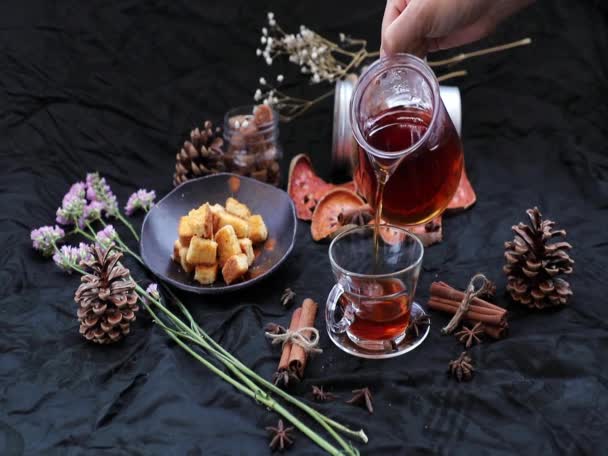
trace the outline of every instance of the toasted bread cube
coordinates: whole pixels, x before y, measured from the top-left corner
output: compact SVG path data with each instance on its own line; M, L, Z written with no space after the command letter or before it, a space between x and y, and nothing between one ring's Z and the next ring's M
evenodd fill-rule
M219 213L224 212L225 212L225 209L221 204L217 203L213 205L210 205L210 209L213 214L215 215L219 215Z
M194 269L194 265L190 264L187 260L188 247L182 247L179 252L180 264L182 268L186 273L190 273Z
M244 219L248 219L251 215L251 213L249 209L246 205L241 203L234 198L230 197L226 201L226 211L232 214Z
M210 207L210 211L212 212L213 216L214 229L214 233L218 231L219 227L219 214L223 212L225 212L225 208L221 205L219 204L215 204L211 206Z
M183 247L187 247L189 244L191 239L194 234L193 228L191 222L190 217L186 216L180 217L178 228L178 232L179 240Z
M222 269L222 273L224 280L227 284L231 284L241 277L247 272L248 268L248 262L247 255L240 253L239 254L231 256L224 265Z
M206 285L212 284L216 281L217 277L218 266L216 262L215 264L206 265L206 264L196 265L195 270L194 279L201 284Z
M239 243L241 248L242 253L243 253L247 256L248 264L250 267L253 262L255 258L255 256L251 239L247 238L243 238L245 239L239 239Z
M179 263L180 261L180 251L183 246L182 245L179 239L177 239L174 243L173 248L173 252L171 258L175 261Z
M248 219L249 223L249 237L254 244L265 241L268 237L268 233L267 228L261 215L253 215Z
M205 264L212 264L216 263L217 249L217 244L215 241L194 236L191 240L186 258L188 263L196 265Z
M233 227L236 234L238 238L245 238L249 237L249 225L247 221L227 212L223 212L218 215L218 228L220 229L225 226L229 225Z
M215 240L217 244L217 249L219 257L219 263L220 267L223 267L227 260L232 256L241 253L241 249L234 228L230 225L226 225L218 230L215 236Z
M190 211L189 216L191 226L194 234L202 238L211 239L213 238L214 230L214 217L212 212L208 203L195 210Z

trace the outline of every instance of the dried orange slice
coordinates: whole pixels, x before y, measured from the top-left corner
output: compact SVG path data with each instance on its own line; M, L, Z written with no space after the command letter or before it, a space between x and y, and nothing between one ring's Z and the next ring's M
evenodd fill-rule
M342 188L335 188L324 195L318 203L312 216L311 233L314 240L318 241L326 238L343 226L339 219L340 214L355 209L364 205L364 202L357 194L350 190Z
M446 210L447 213L454 213L464 211L476 203L476 194L467 176L465 169L463 168L458 188L455 193Z

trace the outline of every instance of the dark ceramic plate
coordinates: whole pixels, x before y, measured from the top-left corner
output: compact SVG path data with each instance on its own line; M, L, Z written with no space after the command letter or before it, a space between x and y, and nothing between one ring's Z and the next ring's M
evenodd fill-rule
M161 279L179 288L199 294L216 294L241 289L258 282L278 268L291 252L294 245L297 225L294 205L287 193L270 185L249 178L224 173L185 182L173 190L154 206L147 215L143 223L140 246L142 258L150 270ZM177 228L180 217L188 214L191 209L196 208L207 201L211 204L218 203L224 205L228 196L233 196L249 207L254 214L261 214L268 229L268 241L255 247L260 253L242 282L227 285L220 279L215 284L206 286L199 284L175 262L171 258L174 242L177 238Z

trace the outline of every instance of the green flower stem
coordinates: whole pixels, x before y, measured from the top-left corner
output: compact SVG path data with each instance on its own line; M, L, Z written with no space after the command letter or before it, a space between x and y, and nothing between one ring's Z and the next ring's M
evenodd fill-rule
M96 238L96 234L95 230L94 230L89 222L86 222L86 226L88 229L91 235L95 238Z
M200 328L187 309L169 288L168 291L182 312L190 322L190 328L171 312L162 307L169 317L173 321L185 331L191 330L196 334L187 336L190 340L206 349L218 359L236 375L253 388L259 388L258 383L279 395L288 402L303 410L325 428L347 452L351 452L353 448L335 432L333 428L367 443L368 439L363 430L354 431L328 418L306 404L296 399L254 372L227 351ZM258 382L251 384L247 376ZM163 306L160 302L152 300L158 306Z
M115 240L116 240L120 247L122 251L129 254L130 255L143 266L145 267L145 265L142 258L134 252L121 240L119 236L117 236Z
M114 215L115 215L117 219L121 221L131 232L135 239L138 241L140 240L139 236L131 224L120 212L121 211L117 211Z
M168 286L162 286L164 288L179 307L181 311L188 319L192 328L212 345L215 354L220 355L240 369L246 374L287 401L300 408L312 416L318 412L304 403L293 397L277 386L260 376L248 367L226 350L203 330L196 322L190 313L184 305ZM356 438L360 440L364 443L368 443L368 438L363 430L354 431L343 425L323 415L320 415L325 422L339 431Z
M275 401L265 392L252 382L248 381L248 386L243 385L219 369L195 351L180 339L185 338L197 343L196 337L180 333L167 327L158 317L156 314L148 305L144 304L146 308L156 321L167 333L177 343L188 353L208 368L237 389L251 397L257 402L277 412L328 453L334 455L339 455L343 454L341 451L333 446L310 428L281 405ZM143 291L144 300L147 299L162 310L166 310L158 300L153 298L147 293ZM347 452L355 454L354 449L345 443ZM231 371L238 375L238 371L232 366ZM138 285L138 292L142 295L142 289ZM174 321L171 317L175 324L179 319L176 316ZM180 326L184 326L183 321Z
M74 233L82 235L84 237L94 243L96 242L96 240L95 235L91 235L77 226L76 226L73 231Z

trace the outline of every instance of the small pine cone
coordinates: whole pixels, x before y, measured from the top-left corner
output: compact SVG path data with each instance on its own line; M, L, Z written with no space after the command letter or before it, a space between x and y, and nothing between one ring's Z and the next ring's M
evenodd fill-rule
M139 309L137 305L138 296L134 289L136 285L130 275L130 271L119 262L122 253L115 251L112 245L106 250L96 245L92 250L94 260L88 265L93 272L85 275L81 279L81 284L75 294L75 300L79 306L77 314L80 325L80 332L86 339L99 344L106 344L116 342L128 334L130 330L130 324L136 320L135 314Z
M213 128L213 122L206 120L201 129L196 128L190 132L190 140L186 140L181 149L176 156L176 163L173 184L176 186L190 179L226 171L226 164L224 158L222 131L220 127Z
M522 223L512 227L515 234L514 240L505 243L505 253L506 265L502 268L508 279L507 288L513 300L530 307L539 309L566 304L573 293L568 282L557 276L572 274L574 262L567 252L573 247L565 241L547 243L553 238L566 235L566 230L553 230L555 222L548 220L543 220L540 211L536 207L527 211L530 221L530 226Z

